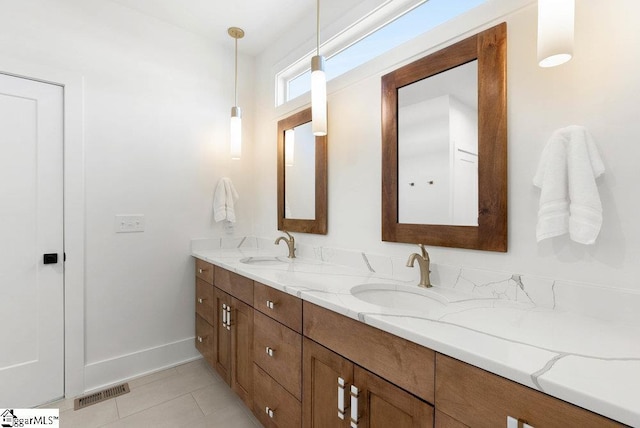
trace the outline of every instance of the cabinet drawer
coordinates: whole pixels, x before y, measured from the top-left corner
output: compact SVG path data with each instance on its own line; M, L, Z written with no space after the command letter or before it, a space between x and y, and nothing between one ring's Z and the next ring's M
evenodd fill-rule
M215 269L215 283L214 285L227 293L249 305L253 306L253 281L247 278L216 266Z
M196 277L201 279L206 282L213 285L214 281L214 269L213 265L209 263L196 258Z
M535 427L564 428L568 426L586 428L622 427L622 425L586 410L478 368L438 353L436 359L436 409L471 427L484 427L491 428L507 426L507 417L509 416Z
M293 296L265 285L258 282L254 282L254 299L253 304L254 308L294 330L299 333L302 333L302 300L295 296Z
M301 401L301 369L302 347L302 336L294 331L259 312L254 310L254 362L264 370L294 396Z
M206 320L209 324L214 325L213 294L213 286L199 278L196 278L196 300L195 305L196 309L196 313Z
M301 405L299 401L289 393L258 366L254 364L254 394L253 407L254 413L263 426L267 427L294 428L300 428L301 424Z
M196 315L196 329L195 344L196 348L212 366L214 362L214 329L207 321L198 315Z
M430 403L434 402L435 351L429 349L347 317L338 314L305 301L303 305L304 315L304 335L400 387Z

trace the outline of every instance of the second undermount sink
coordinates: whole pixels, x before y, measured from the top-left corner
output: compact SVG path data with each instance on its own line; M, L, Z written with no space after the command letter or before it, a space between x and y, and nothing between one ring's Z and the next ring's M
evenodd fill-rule
M290 263L289 259L281 257L271 256L263 256L259 257L247 257L240 259L240 262L246 264L260 266L272 266L285 264Z
M423 311L421 312L444 308L448 302L443 297L429 289L421 288L417 286L408 286L392 284L379 283L377 284L363 284L356 286L351 289L351 294L356 298L365 302L388 308L402 310Z

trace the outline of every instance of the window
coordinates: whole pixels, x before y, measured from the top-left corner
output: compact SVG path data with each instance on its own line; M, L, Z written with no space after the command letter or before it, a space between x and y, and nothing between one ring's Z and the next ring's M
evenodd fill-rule
M485 2L487 0L426 0L415 7L374 29L364 36L356 40L345 40L345 35L350 34L346 30L330 41L322 45L333 44L343 42L342 48L336 48L334 52L327 55L325 70L328 81L356 67L465 12ZM287 68L276 77L277 81L279 98L277 104L281 104L310 91L310 59L314 52Z

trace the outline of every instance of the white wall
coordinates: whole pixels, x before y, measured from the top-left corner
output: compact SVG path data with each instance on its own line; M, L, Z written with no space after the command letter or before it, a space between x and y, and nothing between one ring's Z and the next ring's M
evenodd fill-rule
M192 342L194 331L194 309L193 262L189 254L190 238L225 235L221 226L213 223L211 206L214 186L222 175L233 178L241 198L237 203L238 235L251 232L250 164L249 155L236 162L228 161L228 125L233 96L233 42L223 46L214 45L200 37L115 4L99 0L30 0L26 1L3 1L0 16L0 56L49 68L66 70L84 76L84 104L86 203L85 348L87 389L196 355ZM253 110L252 106L253 60L240 55L239 97L244 116L245 153L250 153ZM144 233L114 234L114 214L145 214L146 228Z
M507 1L496 0L465 18L456 20L329 83L329 234L325 236L298 235L301 242L407 256L415 247L410 245L381 242L380 221L380 76L402 64L431 52L452 38L457 40L503 20L508 22L508 122L509 144L509 250L506 254L432 247L430 251L434 262L517 272L639 290L640 219L640 201L637 197L639 122L637 95L640 90L640 38L636 36L640 3L634 0L583 0L576 2L575 55L572 61L557 68L543 69L536 65L536 2L521 2L529 5L498 20L489 8L505 9ZM585 246L571 242L566 237L535 243L535 229L539 192L531 182L542 149L553 130L571 124L580 124L588 127L598 142L607 170L598 183L604 209L604 223L596 245ZM273 108L274 74L297 40L305 40L308 34L290 34L286 39L257 58L256 143L254 156L262 165L254 181L260 185L257 190L255 230L258 235L276 235L276 202L275 167L276 121L309 103L306 96L278 109Z
M398 147L398 218L400 223L418 224L422 223L441 224L450 224L450 190L451 186L450 173L450 146L451 132L449 95L442 95L416 103L399 107L398 132L398 139L401 143ZM399 98L402 99L404 87L400 90Z

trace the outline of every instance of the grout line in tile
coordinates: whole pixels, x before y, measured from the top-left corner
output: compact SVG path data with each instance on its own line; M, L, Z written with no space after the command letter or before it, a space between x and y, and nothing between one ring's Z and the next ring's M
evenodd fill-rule
M126 416L123 418L119 417L118 421L119 420L123 420L140 413L163 405L169 402L188 395L191 395L192 399L197 403L191 392L187 393L173 397L164 401L143 409L141 409L131 414Z
M203 410L193 394L200 390L195 390L197 391L193 391L190 393L198 408L201 412L203 417L206 417ZM203 389L205 388L200 388Z
M116 399L118 397L114 397L115 404L118 417L118 420L122 419L121 418L120 414L119 409L118 403Z

